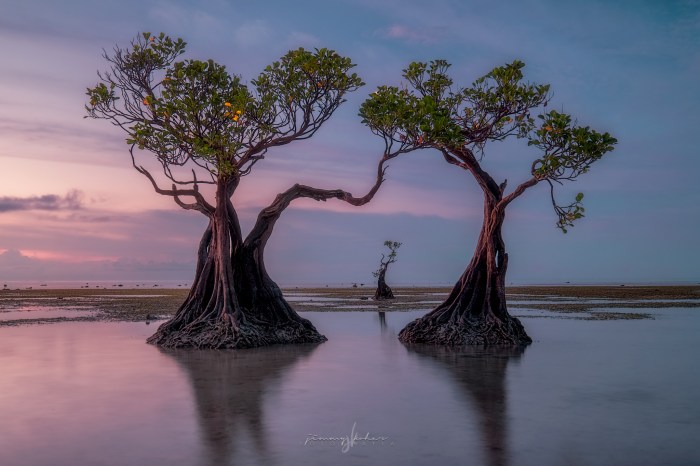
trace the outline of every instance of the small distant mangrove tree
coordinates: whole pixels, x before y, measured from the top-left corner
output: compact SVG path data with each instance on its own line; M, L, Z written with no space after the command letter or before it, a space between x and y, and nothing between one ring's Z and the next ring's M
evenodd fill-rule
M373 272L373 276L378 279L377 288L375 292L374 299L379 300L395 299L392 289L386 284L386 273L389 265L396 262L398 248L402 245L402 243L389 240L384 242L384 246L390 250L388 255L382 253L379 268Z

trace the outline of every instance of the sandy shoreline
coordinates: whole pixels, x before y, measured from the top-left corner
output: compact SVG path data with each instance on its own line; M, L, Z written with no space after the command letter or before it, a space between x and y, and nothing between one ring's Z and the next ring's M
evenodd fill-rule
M72 321L147 321L164 319L173 314L187 295L188 290L182 289L54 289L0 290L0 326L7 326ZM700 307L700 285L687 286L532 286L510 287L507 290L510 313L517 316L527 311L543 311L538 315L528 315L528 317L563 317L600 320L650 318L644 309L681 307L686 308ZM378 302L372 300L373 287L357 288L287 288L282 291L297 311L333 312L346 311L400 311L431 310L447 297L450 287L394 287L397 300ZM42 311L42 318L35 318L37 311ZM12 321L2 317L12 315Z

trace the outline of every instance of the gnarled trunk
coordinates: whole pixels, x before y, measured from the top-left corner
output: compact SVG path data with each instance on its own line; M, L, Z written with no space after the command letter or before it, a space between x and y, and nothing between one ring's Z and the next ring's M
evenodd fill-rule
M320 334L310 321L299 316L284 298L282 292L276 283L270 278L265 269L264 260L264 246L255 241L249 241L250 237L234 255L234 269L236 277L235 286L241 307L247 310L246 314L268 329L267 336L272 341L264 344L281 343L315 343L327 341L326 337Z
M202 348L247 348L276 344L322 342L327 339L317 331L309 321L298 316L284 299L278 287L266 274L262 260L262 248L246 245L242 240L238 218L230 201L231 191L222 182L217 188L217 205L199 245L198 258L195 280L188 296L173 318L161 325L155 334L148 339L149 343L171 348L189 347Z
M467 268L451 292L447 300L425 316L410 323L399 333L399 339L404 342L456 345L526 345L532 341L517 318L510 316L507 310L505 292L505 280L508 258L502 236L501 230L505 215L503 208L487 196L484 212L484 221L475 252Z
M385 153L378 165L376 183L364 197L355 197L343 190L325 190L297 184L277 196L271 205L263 209L247 238L243 241L237 215L230 199L240 179L218 179L215 209L203 201L187 206L177 198L177 190L168 191L185 208L196 208L209 216L210 223L200 243L195 281L185 302L172 319L162 325L147 342L167 347L232 348L244 348L286 343L317 343L327 341L307 319L301 318L285 300L280 289L267 273L264 264L264 249L277 220L293 200L302 197L318 200L338 199L356 206L364 205L372 199L384 180L385 163L397 155ZM197 190L193 188L187 195L200 197ZM153 181L148 172L142 171Z
M385 278L387 267L385 266L379 271L377 288L375 292L374 299L376 300L380 300L395 299L393 292L390 287L386 283Z

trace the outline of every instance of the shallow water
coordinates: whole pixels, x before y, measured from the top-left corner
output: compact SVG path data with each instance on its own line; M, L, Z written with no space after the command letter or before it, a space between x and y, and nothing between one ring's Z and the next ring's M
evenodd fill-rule
M93 309L87 310L85 306L75 307L36 306L22 306L15 310L4 310L0 311L0 321L28 320L37 319L66 318L70 318L94 316L97 312Z
M330 297L326 297L315 295L303 294L288 296L285 292L285 299L289 302L312 302L316 301L321 302L328 302L330 303L340 301L355 301L358 299L348 298Z
M68 323L0 329L0 465L153 464L184 465L259 464L267 465L422 464L447 465L698 464L700 457L697 435L700 430L700 376L695 359L700 352L700 311L691 309L655 310L655 320L621 321L588 321L557 319L522 319L535 343L524 350L460 351L420 346L407 348L395 339L398 329L424 312L379 312L304 313L330 340L322 345L277 347L239 351L162 351L143 342L156 329L143 323ZM342 443L353 432L369 440Z

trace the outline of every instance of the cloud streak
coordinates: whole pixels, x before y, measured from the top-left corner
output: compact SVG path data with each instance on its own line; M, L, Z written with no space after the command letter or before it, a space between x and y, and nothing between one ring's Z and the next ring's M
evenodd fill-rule
M234 32L233 36L236 43L242 46L257 46L267 43L272 34L272 31L269 25L263 20L256 20L254 21L247 22L242 25Z
M176 280L190 281L194 270L194 261L156 260L141 260L121 257L114 259L91 258L65 261L61 258L23 250L10 249L0 253L0 280L4 281L63 280Z
M0 197L0 213L17 211L38 210L52 211L65 210L80 210L83 206L83 200L84 194L78 190L71 190L64 196L50 194L38 196L22 197Z
M395 24L380 32L387 38L403 40L412 43L417 43L430 44L438 41L438 35L426 33L425 31L399 24Z

